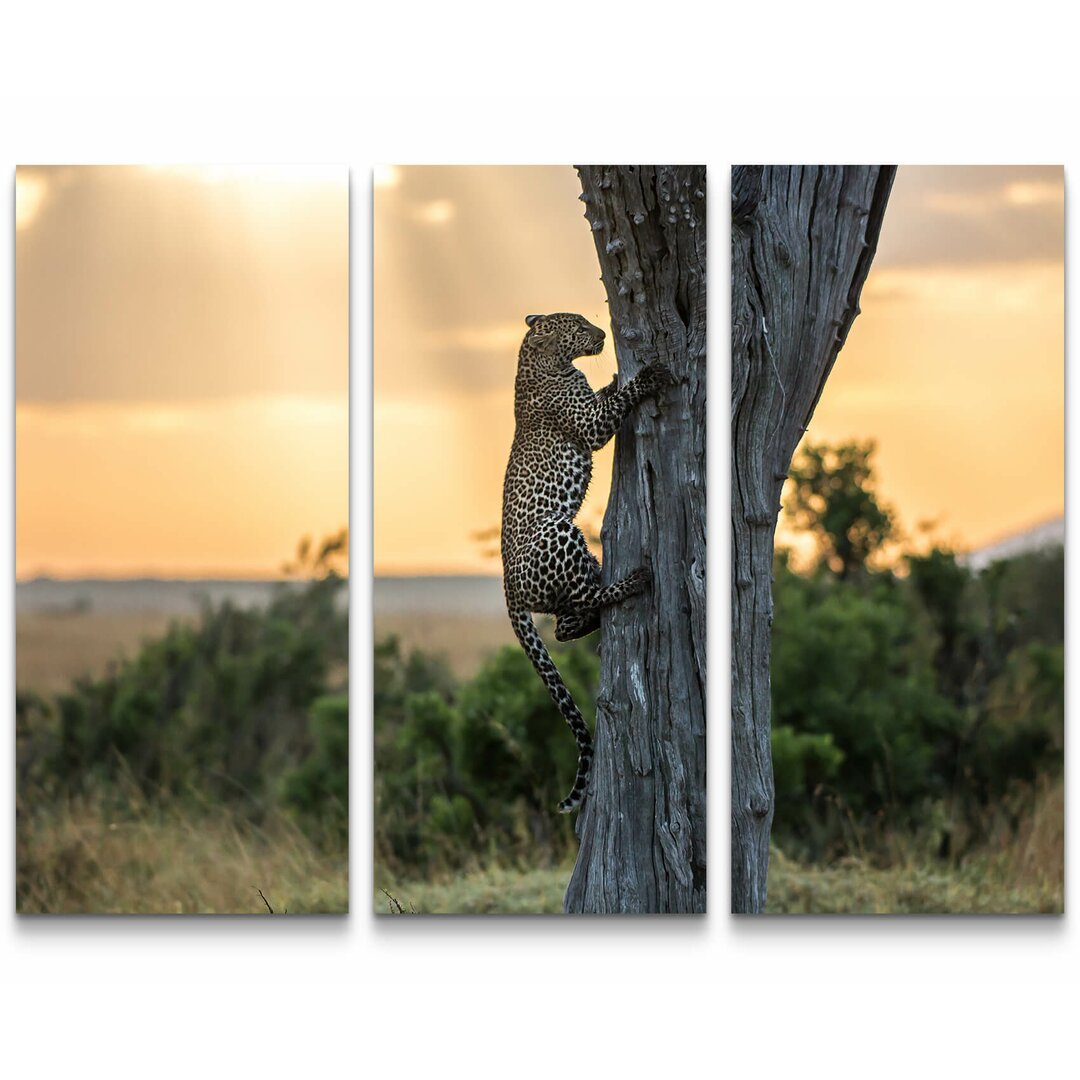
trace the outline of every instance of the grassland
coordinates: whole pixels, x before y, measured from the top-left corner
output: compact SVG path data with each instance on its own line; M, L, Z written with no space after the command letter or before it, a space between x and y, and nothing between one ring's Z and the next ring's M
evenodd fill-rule
M900 866L876 868L851 859L834 866L801 865L774 851L770 866L767 912L775 914L1031 914L1060 913L1064 910L1062 880L1019 881L1009 874L1006 863L984 857L957 868L915 862Z
M1042 790L1032 811L997 845L974 853L955 865L910 851L908 838L895 836L892 847L898 854L886 865L852 857L826 865L801 863L774 846L771 854L767 914L1047 914L1064 912L1064 785L1060 782ZM376 870L375 912L397 914L388 892L406 913L517 914L553 914L562 912L562 898L574 864L570 861L552 868L523 870L493 867L459 875L438 875L429 881L409 880ZM713 877L713 904L717 903L722 889Z
M17 909L20 913L171 914L269 914L258 890L278 914L345 913L348 909L348 851L322 851L284 817L276 815L259 827L236 817L226 808L144 808L133 802L119 810L89 800L20 813L17 841Z
M557 914L562 912L563 897L573 864L557 868L524 870L493 867L458 876L441 877L433 881L399 881L377 874L373 910L378 914L398 914L396 904L403 909L400 913L421 914Z
M347 853L321 851L285 818L274 816L256 826L221 807L175 806L152 811L135 803L121 808L87 801L24 808L19 814L18 909L23 912L267 912L256 890L261 889L277 912L344 912L348 903ZM1041 799L1035 813L1001 843L951 866L904 850L886 865L852 858L828 865L803 864L775 849L771 866L768 911L775 913L1030 913L1063 911L1063 787L1059 784ZM161 634L170 620L166 613L76 612L17 614L17 686L47 694L66 688L72 677L102 673L117 656L134 654L142 640ZM559 913L572 866L566 863L550 868L488 867L461 874L446 872L426 881L376 870L373 910L386 913L392 907L383 887L408 911L420 913ZM511 637L504 617L438 615L427 619L404 613L376 615L376 637L398 632L407 646L445 655L458 678L469 677L485 654ZM726 866L713 866L713 911L718 914Z
M1061 879L1018 880L1009 872L1007 860L981 859L959 868L944 868L927 862L879 869L851 859L829 867L800 864L774 849L771 861L767 912L771 914L1039 914L1063 912L1063 891ZM409 914L561 914L562 900L571 871L569 867L524 871L489 869L437 882L389 882L374 895L374 910L378 913L397 913L388 894Z
M74 609L67 611L19 611L16 617L16 687L46 695L65 691L74 679L84 676L102 676L119 658L133 656L145 640L161 637L172 620L194 619L194 614L183 616L157 611L85 611ZM417 649L429 654L443 655L452 673L459 679L471 677L492 651L515 640L508 619L503 615L470 614L458 615L443 613L426 617L412 612L378 612L374 618L375 640L397 634L406 650Z
M162 636L172 618L159 612L59 612L58 613L20 612L16 618L16 685L21 690L30 689L45 695L65 691L74 679L87 675L100 676L120 657L134 655L144 640Z
M416 649L431 655L441 655L456 678L465 679L472 677L490 654L503 645L516 641L507 616L469 615L456 616L443 613L427 618L411 613L377 613L374 619L375 640L380 641L390 634L399 638L405 651Z
M41 766L55 750L48 714L30 711L26 723L37 725L37 747L21 761L16 830L16 908L19 913L269 914L259 889L277 914L343 913L348 910L348 850L342 838L307 821L303 831L273 795L280 774L275 773L266 792L253 794L242 786L227 798L202 794L197 771L188 789L155 797L152 788L117 777L117 759L106 754L88 768L86 780L69 785ZM195 612L102 610L76 604L60 609L17 612L17 688L50 698L82 676L104 677L121 657L135 657L144 641L163 636L171 621L199 622ZM337 658L329 661L321 690L330 695L347 693L346 672ZM21 731L20 747L31 740Z
M1064 913L1064 785L1060 781L1042 791L1015 831L1002 834L1000 841L970 855L955 865L904 853L904 837L893 845L900 854L887 865L875 865L872 861L850 858L831 865L802 865L774 849L770 862L768 912L781 913L927 914L932 913L999 914Z

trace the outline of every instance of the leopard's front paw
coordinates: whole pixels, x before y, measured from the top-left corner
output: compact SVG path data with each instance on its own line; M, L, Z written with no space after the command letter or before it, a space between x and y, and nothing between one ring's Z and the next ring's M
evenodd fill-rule
M653 581L653 575L651 570L646 567L640 567L627 576L625 582L627 589L627 595L632 596L637 595L647 590L651 585Z
M674 374L670 367L662 363L654 363L647 366L642 373L651 392L655 393L675 383L676 379Z

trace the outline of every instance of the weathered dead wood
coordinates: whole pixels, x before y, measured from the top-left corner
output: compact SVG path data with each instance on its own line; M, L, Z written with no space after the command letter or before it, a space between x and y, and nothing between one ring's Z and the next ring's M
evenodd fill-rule
M645 564L655 573L651 594L605 611L601 633L602 661L592 782L578 825L581 848L565 900L566 912L703 912L705 908L705 633L705 484L706 302L705 171L704 167L584 166L579 167L587 218L592 226L608 300L621 384L654 360L669 364L679 381L657 402L646 402L627 420L617 437L611 496L602 531L605 584Z
M771 695L770 672L773 541L781 490L793 453L809 423L828 376L859 310L858 300L871 264L895 170L893 166L797 167L744 166L732 170L732 196L732 911L750 913L764 910L774 793L770 741Z

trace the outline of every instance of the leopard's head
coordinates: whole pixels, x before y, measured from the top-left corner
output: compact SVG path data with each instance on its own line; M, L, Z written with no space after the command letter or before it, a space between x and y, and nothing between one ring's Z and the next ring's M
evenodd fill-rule
M568 363L582 356L598 355L603 349L606 335L603 331L579 315L571 313L555 313L546 315L528 315L525 320L529 328L522 347L531 347L554 358Z

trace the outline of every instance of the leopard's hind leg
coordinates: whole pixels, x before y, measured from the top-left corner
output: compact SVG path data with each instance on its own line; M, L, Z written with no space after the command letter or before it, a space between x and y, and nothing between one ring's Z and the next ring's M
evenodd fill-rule
M556 615L556 637L562 640L579 637L599 627L600 609L643 591L652 577L644 568L609 586L601 586L601 565L589 550L581 530L567 518L545 522L531 541L515 557L512 575L507 577L507 602L512 624L524 650L544 682L574 736L578 747L578 767L572 792L559 805L560 813L575 809L585 797L593 752L590 732L537 631L530 612Z
M544 541L541 545L541 562L556 587L557 598L551 609L556 616L555 638L563 642L582 637L600 628L600 610L642 592L651 580L651 573L643 568L608 586L601 586L601 565L590 550L582 532L574 523L565 520L553 523L545 533Z

